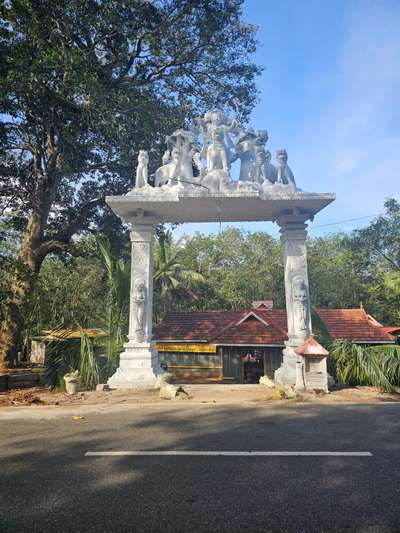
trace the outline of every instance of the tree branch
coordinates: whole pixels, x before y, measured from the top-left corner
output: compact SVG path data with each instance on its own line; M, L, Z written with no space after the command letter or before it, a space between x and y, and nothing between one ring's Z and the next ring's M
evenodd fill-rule
M104 195L91 200L84 204L80 209L73 221L62 231L56 234L48 236L43 242L41 246L45 250L49 247L54 246L51 243L64 243L64 245L68 244L71 238L75 233L81 229L84 223L93 209L102 205L104 205ZM56 244L55 247L58 249L60 245Z

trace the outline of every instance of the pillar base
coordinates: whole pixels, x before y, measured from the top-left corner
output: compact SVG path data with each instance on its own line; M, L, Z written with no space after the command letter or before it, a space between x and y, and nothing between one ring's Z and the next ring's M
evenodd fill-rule
M159 378L165 372L158 366L158 357L157 352L153 343L135 343L131 341L124 345L125 349L121 354L119 366L115 373L111 376L107 382L110 388L115 389L157 389L160 387Z
M274 374L274 378L275 382L281 385L288 385L295 386L297 373L296 364L298 360L298 355L294 352L294 347L288 346L283 350L283 361L280 368L277 369Z

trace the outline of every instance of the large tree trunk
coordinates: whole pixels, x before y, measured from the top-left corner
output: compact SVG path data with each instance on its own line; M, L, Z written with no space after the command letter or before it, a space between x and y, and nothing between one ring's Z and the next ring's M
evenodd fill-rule
M19 271L14 273L14 280L11 286L11 296L9 304L7 308L6 315L0 327L0 370L13 366L17 359L17 355L21 348L21 335L24 324L24 309L33 287L34 274L39 271L43 258L41 251L43 228L36 211L35 211L28 220L28 224L23 238L19 254L20 263L21 267Z
M15 273L11 289L11 296L5 317L0 327L0 369L5 369L14 365L16 361L16 357L21 348L21 335L23 327L23 312L28 298L32 289L34 274L39 272L40 267L45 256L51 249L44 246L44 232L57 184L54 175L43 175L41 171L41 164L39 159L34 158L35 172L37 180L33 209L29 217L22 241L19 256L21 267L20 271Z
M0 327L0 371L13 366L17 360L17 355L21 345L21 335L23 327L23 310L31 289L31 284L32 276L28 273L23 275L22 279L19 279L12 284L12 297L7 310L7 313Z

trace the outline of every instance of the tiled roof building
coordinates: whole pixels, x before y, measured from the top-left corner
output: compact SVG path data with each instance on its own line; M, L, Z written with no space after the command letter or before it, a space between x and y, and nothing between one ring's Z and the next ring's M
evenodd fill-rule
M286 311L279 309L262 310L253 308L246 311L227 311L221 310L193 312L174 312L168 313L163 321L154 331L154 339L158 341L200 342L252 344L268 344L283 346L287 336ZM334 338L348 339L360 343L393 343L395 339L391 334L362 308L355 309L317 309L316 311L326 326L330 334Z
M167 314L162 323L155 327L153 337L157 341L160 359L177 378L188 380L194 378L202 380L206 378L238 380L242 382L246 381L246 370L242 363L243 357L251 355L259 362L259 373L265 373L273 377L273 373L280 365L287 335L286 310L274 309L271 301L255 302L250 309L243 311L230 311L218 310L195 312L172 312ZM317 313L327 329L331 337L350 340L360 344L393 344L397 338L378 322L361 307L356 309L316 309ZM253 364L252 371L256 368Z

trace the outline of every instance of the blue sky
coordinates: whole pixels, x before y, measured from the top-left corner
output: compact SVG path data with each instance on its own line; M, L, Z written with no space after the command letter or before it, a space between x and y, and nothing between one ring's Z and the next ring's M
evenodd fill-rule
M384 199L390 196L400 197L400 0L247 0L244 5L243 19L259 27L258 39L260 44L255 61L266 69L257 81L260 94L251 122L254 127L268 129L270 139L268 145L272 154L278 148L286 148L289 155L289 163L295 175L298 186L304 190L316 192L336 192L337 200L318 215L310 226L310 235L314 236L340 230L348 231L368 224L369 218L328 226L324 224L382 213ZM219 224L187 224L176 230L176 236L198 230L205 233L219 231ZM253 231L268 231L273 235L279 235L276 226L269 223L244 223L235 225Z

